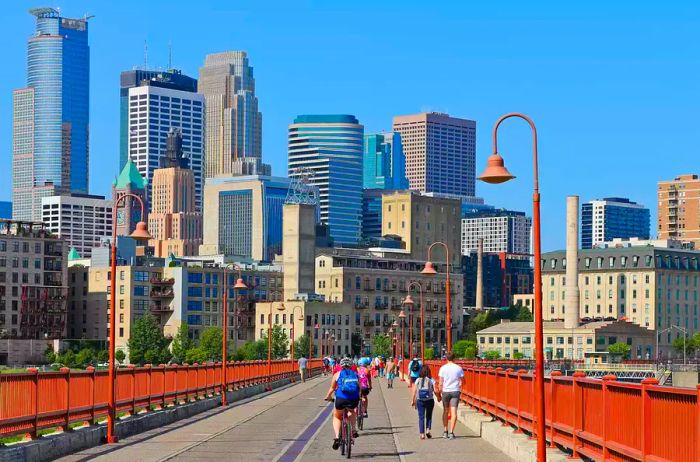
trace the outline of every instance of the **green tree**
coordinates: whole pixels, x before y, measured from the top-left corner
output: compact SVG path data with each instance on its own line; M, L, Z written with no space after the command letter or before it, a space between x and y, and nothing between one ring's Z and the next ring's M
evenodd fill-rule
M497 360L501 358L501 354L499 351L495 350L489 350L484 353L484 359L489 360Z
M430 360L434 359L434 349L431 347L427 347L429 348L425 348L424 352L424 356L425 360Z
M267 341L259 340L257 341L251 341L247 342L236 351L235 355L243 360L261 360L267 358Z
M679 337L673 340L672 345L675 350L681 355L682 355L685 347L685 355L690 355L697 349L698 345L696 342L695 336L686 338L684 343L684 337Z
M193 340L189 338L189 327L186 322L182 322L175 337L171 345L171 350L175 361L180 363L186 361L186 356L188 351L194 348L194 344Z
M391 352L392 340L388 335L384 334L380 334L375 336L372 340L372 354L376 356L390 356Z
M455 354L457 358L466 359L474 359L476 352L476 342L472 340L460 340L454 344L452 350Z
M106 350L101 350L97 352L97 358L96 358L98 363L104 363L108 362L109 358L109 352Z
M305 334L298 338L294 343L294 359L299 359L302 355L308 358L309 354L309 337Z
M518 351L519 352L514 352L513 357L513 359L518 360L524 359L524 355L523 353Z
M201 351L202 356L200 362L213 361L222 361L223 341L222 329L219 327L208 327L202 331L199 342L198 347Z
M122 363L125 361L126 357L126 355L124 351L122 350L116 350L115 353L115 358L117 362Z
M84 367L94 362L96 355L95 351L90 348L84 348L78 352L75 357L75 364L81 367Z
M281 325L274 325L272 329L272 359L283 359L287 358L288 354L289 340L287 336L283 331ZM267 358L267 347L268 343L267 332L260 340L264 342L265 348L265 358Z
M471 321L468 325L467 329L468 335L468 339L475 341L477 336L476 333L479 331L495 325L498 321L492 310L487 310L483 312L476 315Z
M531 311L527 307L520 305L515 305L518 307L517 312L513 320L517 322L533 322L533 315Z
M57 359L56 358L57 356L52 346L48 345L44 352L44 357L47 363L50 364L55 363Z
M628 358L631 350L630 346L626 343L622 342L618 342L613 344L608 347L608 352L612 355L619 356L623 358Z
M128 342L129 357L131 364L142 365L146 363L154 364L167 363L172 356L168 347L171 340L164 336L160 325L153 315L147 313L136 320L132 329L131 336Z
M67 367L71 368L76 366L76 361L75 354L73 351L69 350L64 353L60 355L57 357L57 361Z

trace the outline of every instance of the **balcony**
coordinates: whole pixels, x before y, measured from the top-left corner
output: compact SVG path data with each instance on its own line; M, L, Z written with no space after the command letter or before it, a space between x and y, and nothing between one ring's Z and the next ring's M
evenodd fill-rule
M170 288L163 290L159 290L154 288L150 293L150 297L154 299L160 299L173 298L174 296L174 291Z
M149 282L153 285L173 285L175 281L174 278L163 279L159 277L152 277Z
M154 313L161 313L172 312L174 309L168 305L164 305L159 303L155 303L150 305L150 311Z
M364 323L364 327L373 327L375 326L375 322L371 320L365 320Z

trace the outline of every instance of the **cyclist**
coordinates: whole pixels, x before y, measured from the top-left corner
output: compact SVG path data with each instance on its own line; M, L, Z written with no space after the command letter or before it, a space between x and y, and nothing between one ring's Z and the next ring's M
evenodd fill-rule
M366 418L368 417L368 396L372 388L372 382L371 373L368 367L369 363L370 362L368 358L361 358L358 363L357 371L361 390L361 398L364 405L364 410L363 417Z
M335 391L335 410L333 414L333 420L334 438L332 448L336 451L340 445L340 435L343 416L343 412L348 412L351 425L353 438L357 438L358 434L356 428L356 409L359 403L360 395L360 387L358 374L351 369L353 361L348 358L343 358L340 362L342 369L334 374L330 388L325 399L330 401Z

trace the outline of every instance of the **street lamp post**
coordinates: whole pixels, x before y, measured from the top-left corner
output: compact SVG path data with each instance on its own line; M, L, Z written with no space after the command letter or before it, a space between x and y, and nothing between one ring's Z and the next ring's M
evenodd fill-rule
M268 371L268 391L272 391L272 376L271 372L272 350L272 309L274 301L270 300L269 312L268 319L268 357L267 361ZM281 292L273 291L269 294L274 296L276 294L282 296ZM284 310L285 308L284 303L281 303L279 310Z
M224 266L223 271L224 285L222 320L222 372L221 370L222 381L221 402L222 406L227 406L227 399L226 395L227 387L227 334L228 312L228 275L229 267L233 270L238 272L238 278L234 286L234 311L237 316L237 289L248 289L242 278L242 269L236 264L232 263ZM235 338L234 340L234 348L235 346Z
M685 366L687 363L687 357L686 353L687 347L686 343L687 335L687 331L685 328L675 325L673 325L665 329L659 331L656 336L656 350L657 364L659 361L659 339L660 335L666 332L673 331L671 330L676 329L684 334L683 355L683 361Z
M439 245L444 246L446 258L446 286L445 284L446 292L446 327L447 331L446 333L447 351L450 352L452 348L452 336L451 301L450 278L450 269L449 248L447 244L440 241L438 241L431 244L428 248L428 260L425 264L425 266L421 273L426 275L433 276L437 274L437 273L431 261L431 256L432 250L435 245Z
M407 290L409 292L403 302L404 304L409 306L412 313L414 303L410 295L410 289L415 286L419 288L420 300L420 333L421 355L421 362L424 363L425 361L425 347L424 336L425 332L424 327L424 314L423 291L423 287L419 282L413 281L408 285ZM413 354L413 348L411 348L411 357ZM411 345L413 340L411 337ZM411 327L412 329L412 322ZM412 332L411 335L412 338Z
M294 361L294 333L295 331L294 326L294 322L295 320L294 315L297 309L301 310L303 309L299 306L292 308L291 317L291 329L290 333L291 341L291 349L290 353L292 361ZM301 315L299 319L303 323L304 319L303 315ZM309 359L311 359L310 356Z
M497 149L497 132L501 123L508 118L517 117L526 121L532 130L533 140L533 168L534 172L533 199L533 226L534 248L534 282L533 287L535 302L535 335L536 347L535 384L536 406L534 412L536 417L537 457L538 462L546 461L545 409L544 390L544 357L542 300L540 214L540 198L538 172L538 155L537 132L534 122L528 117L520 113L508 113L497 120L493 129L493 154L488 158L487 167L484 172L478 179L491 184L498 184L516 178L504 167L504 161Z
M111 250L110 301L109 366L109 403L107 421L107 434L106 439L107 443L118 443L118 438L114 432L114 428L116 417L116 369L115 364L116 322L116 283L117 277L116 273L117 247L117 210L120 203L124 202L128 198L135 199L140 204L141 214L141 220L137 224L135 230L131 233L130 237L137 241L148 241L151 237L147 229L147 225L145 221L145 209L143 201L137 194L125 193L117 198L113 206L112 216L113 218Z
M405 328L405 318L406 316L403 308L398 315L400 322L401 326L400 337L400 353L401 365L403 369L403 365L405 358L404 359ZM401 370L400 379L402 381L404 381L403 372Z

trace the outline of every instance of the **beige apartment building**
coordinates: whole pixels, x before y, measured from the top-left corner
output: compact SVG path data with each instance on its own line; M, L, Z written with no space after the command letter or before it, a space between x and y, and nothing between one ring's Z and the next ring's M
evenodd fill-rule
M658 239L673 239L695 243L697 247L700 243L700 178L695 174L678 175L674 180L658 182Z
M268 317L272 312L272 325L281 325L284 334L292 341L292 333L296 339L305 334L313 336L312 343L313 351L316 356L332 354L338 356L355 354L352 349L352 334L356 332L353 306L347 303L333 303L317 301L287 300L283 302L256 303L256 314L255 339L258 340L267 335L269 327ZM308 357L308 351L303 354Z
M670 345L673 339L684 336L678 328L687 330L689 336L699 330L698 298L700 289L700 252L676 248L645 246L632 246L628 247L602 248L579 251L578 269L579 307L579 318L583 321L623 319L659 333L659 352L663 356L673 353ZM566 260L564 251L544 253L542 260L543 298L543 314L545 320L563 320L565 313Z
M585 359L588 354L596 352L606 352L609 346L616 343L627 343L630 347L630 355L632 359L651 359L655 357L654 333L629 322L598 321L567 329L561 321L544 322L543 338L546 359ZM535 342L534 322L503 322L477 332L479 353L483 354L488 351L497 351L502 358L513 359L522 355L523 358L534 358Z
M413 259L425 262L428 256L427 251L429 245L437 241L442 241L449 245L451 264L459 267L460 261L461 231L461 201L456 199L426 196L414 191L396 191L382 195L382 235L399 235L406 244L406 249ZM444 263L445 259L444 249L440 246L435 246L432 252L433 263Z
M445 321L447 310L444 265L436 264L437 276L426 276L421 274L425 261L411 259L397 251L381 250L375 251L340 249L319 250L316 259L316 293L324 295L329 302L350 304L354 309L354 318L351 322L352 328L368 342L376 335L386 332L398 318L401 308L405 309L408 323L408 309L402 303L408 293L407 288L411 282L419 282L423 288L425 319L425 346L440 346L446 342L446 328ZM452 272L451 277L451 295L453 334L456 338L462 327L462 275ZM418 289L414 287L411 292L414 303L414 335L419 339L420 325L419 320L420 298Z

